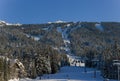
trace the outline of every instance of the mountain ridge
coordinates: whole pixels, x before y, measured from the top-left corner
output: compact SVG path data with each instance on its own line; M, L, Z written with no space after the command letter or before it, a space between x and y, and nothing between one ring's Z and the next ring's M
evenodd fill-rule
M71 65L75 66L76 65L81 66L74 61L70 61L70 59L66 56L70 56L72 60L71 56L75 56L83 58L80 60L84 60L87 59L86 63L86 67L93 67L92 62L92 61L96 59L100 61L102 65L100 66L104 66L104 64L109 66L112 62L111 61L116 59L120 59L120 42L119 44L120 38L119 39L120 31L120 23L116 22L100 22L102 23L94 22L75 22L77 23L71 22L66 22L64 23L57 23L37 24L23 24L19 26L15 25L6 25L0 26L0 45L0 55L6 57L10 59L18 59L24 65L27 75L25 76L21 76L24 77L34 78L37 76L42 76L43 74L50 73L56 73L62 66ZM4 59L1 59L1 64L0 68L4 68ZM8 70L7 71L9 72L9 65L5 64ZM7 79L11 79L9 74L5 75L10 77L6 77ZM5 77L4 76L4 75L0 77L1 78ZM16 76L20 78L22 78L20 76ZM5 71L3 70L2 75ZM5 81L3 80L1 79L1 81Z

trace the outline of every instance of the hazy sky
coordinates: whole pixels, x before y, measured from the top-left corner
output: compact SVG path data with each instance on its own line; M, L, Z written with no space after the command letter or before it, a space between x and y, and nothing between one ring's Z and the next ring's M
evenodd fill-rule
M66 21L120 21L120 0L0 0L0 20L3 20L14 23L18 22L21 23L45 23L51 21L61 20Z

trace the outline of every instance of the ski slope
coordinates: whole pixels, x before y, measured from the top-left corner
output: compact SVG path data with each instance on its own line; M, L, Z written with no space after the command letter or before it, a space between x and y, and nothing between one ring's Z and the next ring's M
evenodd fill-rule
M44 75L41 77L39 77L35 79L20 79L20 81L104 81L104 77L103 79L101 75L100 77L100 71L97 70L92 68L86 68L87 73L86 71L85 73L85 68L81 67L69 66L65 66L67 67L62 67L58 73L54 74L48 74ZM116 81L114 80L107 80L110 81ZM96 74L95 76L95 72L96 70Z

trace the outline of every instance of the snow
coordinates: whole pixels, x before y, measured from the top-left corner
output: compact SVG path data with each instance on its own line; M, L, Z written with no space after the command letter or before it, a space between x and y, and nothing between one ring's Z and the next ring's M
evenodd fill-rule
M19 23L13 25L19 26L23 25Z
M30 36L31 35L25 34L28 39Z
M64 29L62 33L62 37L65 41L66 39L69 40L68 37L68 32L67 34L68 27Z
M29 78L25 79L20 79L20 81L102 81L105 79L101 77L103 76L100 76L101 74L99 70L91 68L76 67L74 66L65 66L67 67L62 67L58 73L54 74L46 74L41 77L37 77L36 79L27 79ZM108 80L111 81L117 81L115 80ZM86 68L86 73L85 71Z
M73 54L71 54L71 50L69 46L70 46L71 43L69 38L68 37L69 32L68 31L70 30L70 26L69 28L70 24L66 24L68 25L66 27L62 29L61 27L57 27L57 31L60 33L61 33L63 41L65 46L60 47L60 49L66 51L67 57L69 58L69 62L71 66L76 66L85 67L85 63L84 63L83 59L78 59L78 57ZM73 28L72 27L71 31L78 28L79 27L81 27L81 25L78 26Z
M16 24L8 23L5 21L0 20L0 24L4 24L10 26L12 25L17 26L21 26L23 24L18 23Z
M65 21L59 20L58 20L54 22L48 22L48 24L55 23L65 23Z
M16 23L18 24L6 23L6 25L11 26L12 25L17 26L21 26L23 24Z
M40 39L40 37L34 36L32 36L35 41L39 41Z
M62 34L62 36L64 43L70 43L70 40L68 38L68 34L67 33L68 27L64 29L60 28L62 27L57 27L57 31Z
M14 25L10 23L6 23L6 25L11 26L9 25Z
M95 24L96 28L100 30L100 31L104 31L104 29L101 25L100 22L99 24Z
M0 56L0 58L5 59L7 60L5 61L7 61L11 60L7 57L5 56Z
M42 30L48 31L49 29L49 27L45 27L47 28L42 28Z
M55 50L59 50L59 48L57 47L51 47Z
M37 36L33 36L28 34L25 34L27 38L31 38L36 41L39 41L42 36L42 35Z
M70 47L69 47L71 43L69 37L68 39L69 32L68 34L68 30L70 30L70 32L82 26L80 26L80 25L76 27L73 27L71 30L69 26L71 25L69 24L68 24L65 28L57 27L57 31L60 33L61 33L63 41L65 46L61 46L60 48L54 47L52 48L58 50L60 50L58 49L65 50L68 58L69 58L70 66L62 67L61 68L59 72L55 74L46 74L40 77L38 77L35 79L30 79L28 78L24 79L20 79L20 81L102 81L105 79L101 76L101 72L98 70L94 68L95 69L91 68L86 68L85 66L85 62L84 62L85 60L80 57L76 56L75 55L71 53ZM104 30L100 24L96 24L96 28L100 29L102 31ZM115 80L108 80L111 81L117 81ZM88 72L85 72L85 68L86 70Z
M65 45L63 48L63 46L59 48L62 50L66 50L65 51L70 53L70 49L68 45L70 44L70 40L68 39L68 35L67 30L68 32L68 27L67 27L64 29L60 28L62 27L57 27L57 31L60 33L61 33L63 41Z
M54 23L65 23L65 21L59 20Z
M0 27L5 25L7 23L4 21L0 20Z
M67 27L71 26L71 24L67 24Z
M1 20L0 21L0 22L4 22L5 24L5 21Z
M70 43L70 40L63 40L65 44L66 43Z
M48 22L48 24L51 24L53 22Z
M80 57L73 55L67 55L67 56L69 60L70 66L76 66L81 67L85 67L85 61Z
M72 30L69 32L71 32L81 27L81 25L79 25L70 29Z
M10 81L18 81L20 80L15 78L13 79L7 80Z
M67 52L71 50L67 47L60 47L61 50L65 50Z
M80 58L79 60L78 57L73 54L71 54L71 50L69 46L70 46L71 43L69 38L68 37L69 32L68 32L70 29L69 25L70 27L70 24L68 24L69 26L68 26L63 29L61 27L57 27L57 31L60 33L61 33L63 41L65 46L60 47L61 50L65 50L68 58L69 58L69 62L71 66L76 66L85 67L85 63L83 59ZM73 28L72 27L71 31L78 28L79 27L81 27L81 25L78 26Z
M17 64L22 71L24 71L25 67L24 67L23 63L22 63L17 59L10 59L10 65L11 63L10 67L13 67L15 63L16 64Z
M85 64L84 60L85 61L84 59L86 58L83 58L76 56L75 55L71 53L70 47L69 47L71 43L69 37L68 39L69 32L70 32L78 28L78 27L82 27L80 25L76 27L74 27L70 29L70 27L69 27L70 25L67 25L65 28L57 27L57 31L60 33L61 33L64 44L64 46L59 47L61 48L53 47L53 48L57 50L61 49L66 51L67 57L69 58L70 66L62 67L61 68L59 72L55 74L46 74L40 77L38 77L35 79L30 79L28 78L24 79L20 79L20 81L102 81L105 79L101 76L101 72L96 69L91 68L87 68L86 69ZM96 27L100 27L101 25L99 24L97 25L96 26ZM116 81L114 80L108 80L111 81ZM61 20L59 23L62 22ZM84 71L86 70L87 72Z
M57 27L57 32L62 33L62 31L61 27Z
M21 67L23 70L25 68L23 64L17 59L15 59L15 60L19 67Z
M4 21L0 20L0 23L7 23Z

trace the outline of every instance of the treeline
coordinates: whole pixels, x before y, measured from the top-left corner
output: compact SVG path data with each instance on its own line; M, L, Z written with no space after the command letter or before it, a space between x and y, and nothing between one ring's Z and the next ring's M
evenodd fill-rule
M1 55L0 62L0 72L1 78L0 76L0 81L6 81L13 78L22 78L24 77L35 78L44 74L55 73L59 70L62 65L61 66L61 61L62 61L66 62L67 56L63 54L61 54L57 51L53 49L52 48L51 46L43 43L39 41L39 42L27 37L26 38L26 33L23 32L23 31L16 27L8 26L9 27L5 26L4 27L0 27L0 57ZM25 68L20 68L19 63L18 65L15 61L15 59L17 59L23 64ZM22 73L21 74L21 70L23 69L26 72ZM8 59L10 60L7 60ZM13 68L15 69L12 69Z

